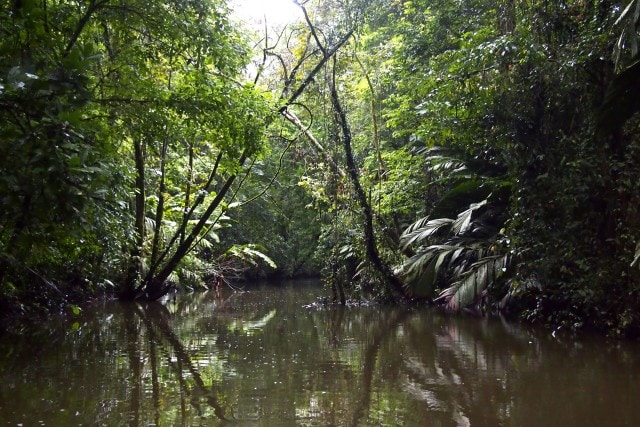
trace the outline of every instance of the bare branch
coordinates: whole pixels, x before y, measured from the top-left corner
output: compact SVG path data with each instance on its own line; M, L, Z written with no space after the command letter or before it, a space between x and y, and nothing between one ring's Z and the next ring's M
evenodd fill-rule
M295 114L289 110L285 110L282 114L284 118L295 126L309 139L319 152L323 153L326 160L329 162L343 179L346 175L345 173L330 155L326 151L322 145L317 139L311 132L308 127L305 126Z
M331 50L325 52L322 58L302 83L279 110L282 115L289 105L293 104L306 88L314 79L317 74L324 66L331 57L348 41L353 34L354 30L350 30L345 36L336 43Z
M311 21L305 6L297 0L294 0L294 3L303 11L304 17L308 27L310 30L312 35L315 40L317 45L325 57L327 54L326 48L320 40L317 34L316 27Z

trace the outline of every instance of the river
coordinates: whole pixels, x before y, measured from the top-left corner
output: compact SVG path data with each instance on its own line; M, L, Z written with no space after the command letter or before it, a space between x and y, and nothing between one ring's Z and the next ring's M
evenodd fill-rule
M246 292L198 293L171 297L162 304L126 304L112 301L85 308L78 316L53 319L21 337L3 338L0 347L0 426L307 426L640 426L640 348L637 343L607 341L600 337L554 337L548 331L526 329L495 319L444 316L425 309L403 309L395 307L333 307L311 304L327 293L315 282L291 282L247 287Z

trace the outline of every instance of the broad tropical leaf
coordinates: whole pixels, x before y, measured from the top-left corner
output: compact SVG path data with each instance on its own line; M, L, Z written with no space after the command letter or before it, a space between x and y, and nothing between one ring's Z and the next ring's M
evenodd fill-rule
M638 44L637 25L640 18L640 0L631 0L629 3L619 16L614 25L625 24L614 49L614 61L617 68L620 64L623 51L628 47L630 51L631 58L635 58L638 54Z
M452 230L454 234L463 234L469 230L472 220L474 213L487 205L487 199L485 199L480 202L471 204L468 209L460 213L455 221L452 226Z
M427 218L423 218L410 226L403 234L400 239L402 247L406 248L415 243L421 243L428 238L435 235L444 228L454 223L454 219L443 218L435 219L424 222Z
M479 299L484 291L497 279L501 277L507 270L510 259L510 254L485 257L475 263L463 274L461 279L455 282L449 287L442 291L436 301L444 302L447 308L453 311L457 311L473 303Z
M485 199L489 197L492 191L492 187L488 185L484 180L475 177L471 178L463 178L460 182L456 182L454 186L445 193L431 212L431 217L450 217L457 214L470 206L470 203Z
M443 265L449 257L457 251L458 247L449 245L433 245L415 255L405 262L402 272L405 279L406 288L409 293L416 297L427 298L432 296L436 288L438 275Z
M635 251L634 258L630 265L630 267L635 268L640 266L640 243L637 243L636 246Z

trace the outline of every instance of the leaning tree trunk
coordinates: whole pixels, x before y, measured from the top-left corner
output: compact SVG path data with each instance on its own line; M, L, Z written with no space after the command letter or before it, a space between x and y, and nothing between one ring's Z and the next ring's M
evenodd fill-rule
M222 187L194 227L187 236L178 246L176 250L159 271L155 272L151 271L140 286L136 290L136 299L144 294L144 299L155 300L163 296L168 293L171 287L166 281L182 260L193 248L193 244L199 237L213 213L220 205L226 196L237 176L236 174L229 176ZM243 154L239 161L239 165L243 165L248 155Z
M355 29L348 31L340 41L330 49L323 43L315 26L312 22L303 2L296 1L304 16L305 21L318 48L322 54L322 59L312 71L304 82L293 94L289 99L288 105L293 103L329 59L333 59L333 75L330 80L330 93L333 111L342 136L342 142L344 147L349 176L355 189L357 200L364 215L365 247L367 258L382 275L390 287L391 291L397 296L405 296L403 284L384 261L380 257L377 246L373 225L373 214L372 209L360 182L351 147L351 133L345 113L341 105L339 96L335 86L335 74L336 56L338 49L350 39ZM279 111L282 113L287 108L283 108Z
M347 164L348 174L351 180L356 194L356 198L364 216L364 239L366 254L368 259L381 274L390 286L392 291L397 296L404 296L404 285L381 258L379 254L373 224L373 212L364 190L361 185L358 172L353 155L351 144L352 139L351 132L344 109L342 107L338 93L335 86L335 56L334 58L333 76L330 80L330 92L333 110L342 135L341 137Z
M194 227L188 233L186 227L187 221L195 210L195 206L190 209L187 215L183 217L182 227L169 243L163 252L153 261L148 273L137 286L133 285L120 295L122 299L139 299L154 300L161 297L170 291L171 287L166 281L182 260L192 249L197 239L201 237L202 232L206 233L205 228L210 217L222 202L235 180L237 173L228 177L214 199L208 206ZM352 34L351 30L328 50L323 46L321 59L309 73L303 81L283 103L277 112L286 118L292 116L287 114L287 110L314 80L315 76L323 69L325 65L348 40ZM219 157L206 187L211 183L216 174L217 166L221 157ZM249 154L244 152L239 160L239 166L243 165ZM179 242L174 252L173 244ZM200 201L196 201L194 205L199 205ZM143 189L143 185L136 185ZM138 175L144 177L143 173ZM269 124L269 119L265 125Z

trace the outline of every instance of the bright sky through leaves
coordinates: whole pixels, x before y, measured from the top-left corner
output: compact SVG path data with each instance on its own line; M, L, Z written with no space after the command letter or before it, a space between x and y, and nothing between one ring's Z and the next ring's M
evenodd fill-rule
M237 16L251 25L263 25L265 17L269 25L274 26L278 26L292 22L302 17L301 11L292 0L233 0L231 4Z

